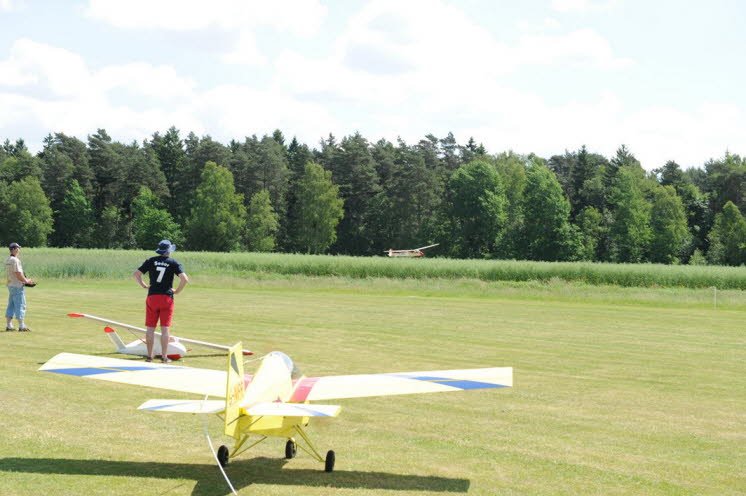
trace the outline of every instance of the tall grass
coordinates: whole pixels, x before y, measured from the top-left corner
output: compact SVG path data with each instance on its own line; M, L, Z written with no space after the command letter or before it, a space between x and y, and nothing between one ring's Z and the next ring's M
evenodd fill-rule
M554 279L597 285L612 285L626 287L682 287L695 288L716 287L720 289L746 289L746 268L715 266L671 266L652 264L634 264L564 263L491 260L457 260L437 258L405 259L382 257L357 257L285 254L247 253L177 252L175 256L190 274L208 274L220 276L242 276L266 274L346 277L350 278L441 279L473 279L485 281L533 281L546 282ZM29 276L42 279L72 277L94 278L127 277L153 252L140 251L37 248L24 250L22 257Z

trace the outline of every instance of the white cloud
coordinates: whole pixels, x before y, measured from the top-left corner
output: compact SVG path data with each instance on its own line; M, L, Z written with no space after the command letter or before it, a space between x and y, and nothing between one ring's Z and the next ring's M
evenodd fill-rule
M255 29L262 27L297 36L308 37L317 33L328 11L318 0L274 0L270 2L258 0L214 0L207 2L200 0L132 0L125 2L114 0L90 0L86 12L89 17L125 29L144 29L183 32L200 31L230 33L236 40L235 45L227 52L219 55L220 60L227 64L264 65L267 61L256 42Z
M230 52L221 55L221 59L224 63L229 64L263 65L267 62L266 58L261 54L256 42L254 34L248 30L244 30L239 33L238 40L233 48Z
M376 107L377 115L389 115L394 111L432 117L423 123L420 132L431 129L431 123L443 119L444 112L456 112L482 121L489 110L500 113L514 102L535 105L536 96L507 88L501 78L528 66L549 66L572 63L610 70L624 69L632 64L631 60L616 55L606 40L590 29L555 35L525 35L512 45L498 40L490 31L476 24L455 6L438 1L398 2L385 0L369 2L348 24L336 41L331 52L315 58L284 50L275 60L274 84L303 100L330 105L342 105L362 111L368 106ZM408 114L403 120L417 120ZM372 118L366 113L365 122Z
M592 10L605 10L610 9L616 6L618 0L552 0L551 4L553 10L560 12L569 12L573 11L578 12L584 12Z
M471 136L494 152L506 150L547 156L587 144L590 150L609 156L624 142L648 169L660 166L671 158L685 166L698 165L727 149L745 154L746 118L743 107L714 102L694 108L652 107L631 113L633 102L620 96L618 87L587 89L573 101L549 102L550 93L532 92L513 83L523 69L573 65L598 73L634 69L634 62L616 52L607 39L592 29L567 30L551 19L524 26L519 37L506 41L467 15L455 4L436 0L399 2L374 0L365 4L342 28L329 51L313 56L285 49L270 62L258 48L256 26L271 26L301 35L317 29L316 1L279 7L226 1L217 2L218 13L200 10L202 3L187 3L183 13L168 18L160 1L147 8L149 16L142 16L137 4L91 2L91 15L120 27L183 31L186 38L195 35L185 30L202 30L237 42L229 52L218 54L224 63L262 64L262 89L243 84L196 81L171 66L136 62L93 69L78 53L26 39L17 40L0 63L0 137L14 137L24 129L40 129L41 135L59 130L82 138L102 126L119 141L141 140L172 125L185 132L207 133L224 142L247 135L269 133L276 128L313 146L330 131L339 137L359 131L369 140L402 138L414 144L428 132L441 137L451 130L462 144ZM310 28L296 23L303 8L309 8ZM294 10L287 20L278 14L281 9ZM243 25L235 19L247 19L249 6L254 18Z
M167 99L191 96L195 83L189 79L178 76L173 68L168 66L155 67L143 62L108 66L96 72L91 71L81 56L65 49L27 39L19 39L12 44L8 59L0 61L0 86L19 88L25 93L43 100L51 100L96 95L103 95L115 89L125 89L129 92L144 96Z
M339 128L338 124L324 107L313 103L305 103L273 90L259 90L239 85L221 85L211 89L200 95L194 108L195 113L207 124L211 135L225 139L239 139L254 134L270 134L275 129L280 129L288 136L296 135L304 142L314 144L322 134Z
M746 116L742 107L729 104L709 104L700 105L694 109L689 111L663 106L649 107L622 119L618 131L618 136L628 136L628 145L643 161L643 165L648 169L662 166L668 160L675 160L684 166L702 165L707 159L721 157L727 149L737 152L746 153L744 138L746 134Z
M553 65L569 61L577 63L589 63L603 69L623 69L634 65L634 61L629 58L615 56L608 41L592 29L582 29L563 35L542 35L526 36L522 38L516 48L517 57L522 64Z
M96 71L91 71L79 55L63 49L25 39L14 42L9 58L0 62L0 136L15 136L20 127L40 129L42 134L59 131L82 138L99 128L105 128L116 140L126 142L148 138L154 132L174 125L185 132L207 133L222 141L258 133L270 133L277 127L289 135L296 134L308 143L314 143L322 133L341 128L324 107L317 104L299 101L293 97L273 90L259 90L237 85L222 85L200 92L192 80L182 76L169 66L155 66L142 62L108 66ZM31 148L39 149L42 136L24 136Z
M310 36L317 31L326 14L327 9L316 0L295 1L291 0L276 0L269 2L258 0L214 0L207 2L200 0L161 0L154 2L147 0L131 0L127 2L116 0L89 0L87 11L89 17L103 21L117 27L131 29L156 29L174 31L188 31L210 29L237 31L248 27L265 26L301 36Z
M476 24L454 5L436 1L399 3L385 0L369 2L349 23L336 42L332 52L318 58L310 58L286 50L275 60L275 84L308 101L375 107L379 115L390 115L393 110L430 117L430 122L442 120L445 113L455 112L482 121L489 112L505 114L508 107L524 114L539 105L537 96L508 88L502 81L504 76L527 66L547 66L572 63L610 70L622 69L631 65L631 60L615 55L607 41L590 29L555 35L525 35L512 45L498 40L491 32ZM419 132L430 129L427 120ZM409 115L405 120L417 119Z
M173 67L167 66L161 66L155 67L149 64L141 62L127 64L105 67L95 75L95 85L99 90L108 91L116 89L122 89L138 95L164 99L166 100L192 97L196 83L189 78L185 78L178 75Z
M561 23L554 18L547 17L540 22L522 20L517 23L518 28L523 32L527 33L549 31L553 31L558 29L561 27Z
M0 129L13 126L15 122L33 122L45 133L59 131L83 137L99 127L104 127L121 140L142 139L157 129L166 128L176 122L183 123L195 131L203 129L197 119L190 116L187 109L189 100L193 95L194 83L177 75L173 68L164 66L156 67L143 63L104 67L99 71L91 71L81 56L67 50L22 38L13 43L8 59L0 61ZM123 90L141 97L150 97L163 103L153 108L137 111L114 103L113 96ZM175 99L182 103L174 106Z
M90 89L90 74L82 57L65 49L35 42L28 39L19 39L12 44L9 59L0 62L0 86L25 86L32 92L45 98L53 98L66 97Z
M25 0L0 0L0 12L9 12L18 11L25 7Z

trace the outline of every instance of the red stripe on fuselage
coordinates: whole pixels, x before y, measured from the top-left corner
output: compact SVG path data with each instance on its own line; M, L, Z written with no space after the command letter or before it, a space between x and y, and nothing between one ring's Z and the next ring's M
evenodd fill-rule
M317 376L313 378L306 378L302 379L294 391L292 396L289 402L304 402L307 398L313 388L315 384L319 379Z

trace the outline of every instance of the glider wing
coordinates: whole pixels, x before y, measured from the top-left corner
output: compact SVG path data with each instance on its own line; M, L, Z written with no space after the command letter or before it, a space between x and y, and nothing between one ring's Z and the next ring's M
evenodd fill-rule
M319 377L302 379L295 389L290 401L299 402L335 399L451 391L491 388L512 387L512 367L507 367L495 368L391 373Z
M226 389L226 371L193 368L123 359L65 353L57 354L38 370L101 380L211 396L225 399Z

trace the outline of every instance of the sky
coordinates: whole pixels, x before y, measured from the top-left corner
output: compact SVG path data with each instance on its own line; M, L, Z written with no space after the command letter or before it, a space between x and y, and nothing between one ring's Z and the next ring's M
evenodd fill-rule
M84 140L101 127L117 142L141 141L174 125L185 137L190 131L227 143L280 129L289 140L292 136L314 148L329 132L339 138L359 132L372 143L382 138L415 144L427 134L444 137L450 132L464 145L471 136L491 153L507 151L548 157L587 146L588 150L611 158L622 143L650 170L674 160L686 169L730 153L746 154L746 29L746 3L738 0L689 1L583 0L271 0L125 0L0 0L0 140L23 138L32 151L39 151L44 136L58 131Z

